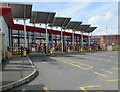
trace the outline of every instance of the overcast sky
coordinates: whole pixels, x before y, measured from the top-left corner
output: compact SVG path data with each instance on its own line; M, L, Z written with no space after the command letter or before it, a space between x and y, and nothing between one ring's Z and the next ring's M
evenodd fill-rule
M82 0L69 0L69 2L64 0L64 2L61 0L43 0L47 2L38 2L38 0L30 0L33 1L29 3L32 3L33 7L32 6L32 11L47 11L56 12L56 14L55 16L65 17L69 17L73 18L70 20L75 21L82 21L84 25L85 24L91 24L91 26L94 26L99 27L91 34L96 35L104 35L108 33L109 34L118 34L118 3L117 1L119 0L102 0L86 0L83 2L80 1ZM27 25L31 25L28 22L30 21L27 21ZM24 23L21 21L19 21L19 23ZM16 0L11 0L14 1L18 1ZM6 0L8 1L10 0ZM106 28L107 26L107 30ZM50 2L51 1L53 2Z

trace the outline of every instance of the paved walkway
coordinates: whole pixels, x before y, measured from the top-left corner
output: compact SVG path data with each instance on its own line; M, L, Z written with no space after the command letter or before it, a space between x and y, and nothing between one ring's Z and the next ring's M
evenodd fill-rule
M2 87L3 86L5 86L11 83L16 82L22 79L23 79L33 73L35 69L28 57L21 57L17 55L18 56L14 56L12 59L6 60L4 60L2 64L2 81L1 80L0 82L2 82Z

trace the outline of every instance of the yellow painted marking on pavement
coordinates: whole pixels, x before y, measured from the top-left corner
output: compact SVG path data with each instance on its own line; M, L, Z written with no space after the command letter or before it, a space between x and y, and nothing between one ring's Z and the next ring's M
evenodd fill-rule
M81 87L79 88L84 92L88 92L85 88Z
M108 73L113 73L111 71L107 71L107 70L102 69L100 70Z
M49 92L47 87L43 87L44 92Z
M97 60L102 61L102 59L100 58Z
M90 67L87 69L94 68L90 65L86 64L75 61L74 61L70 59L65 59L69 62L70 61L78 64L82 66ZM60 59L64 59L66 58L62 58Z
M93 68L92 66L84 64L81 63L80 65L74 64L72 63L76 62L74 63L78 63L78 62L70 60L69 61L67 60L63 60L63 59L59 57L60 58L56 58L56 59L66 63L77 67L82 69L87 70ZM84 68L84 67L85 66L89 67L88 68ZM70 63L70 61L71 61L71 62ZM84 65L84 66L83 66L83 65Z
M120 79L116 79L112 80L106 80L106 82L111 82L120 81Z
M111 60L107 60L107 62L111 62Z
M97 54L92 54L95 55Z
M27 89L22 89L22 92L25 92L26 90Z
M113 69L120 70L120 69L116 67L112 67Z
M107 55L102 55L105 57Z
M79 88L84 92L89 92L85 89L89 88L93 88L100 87L100 85L94 85L90 86L83 86Z
M105 75L97 72L94 72L94 73L103 77L107 78L108 76Z

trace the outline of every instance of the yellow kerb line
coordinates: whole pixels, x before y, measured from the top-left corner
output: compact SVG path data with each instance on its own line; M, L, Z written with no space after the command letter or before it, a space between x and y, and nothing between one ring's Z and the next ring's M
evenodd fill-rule
M112 73L112 72L102 69L100 70L108 73Z
M97 73L99 72L94 72L94 73L103 77L107 78L109 76L107 76L103 74Z
M89 92L85 89L88 88L93 88L100 87L100 85L94 85L92 86L84 86L80 87L81 90L85 92Z
M44 91L45 92L49 92L47 87L43 87Z

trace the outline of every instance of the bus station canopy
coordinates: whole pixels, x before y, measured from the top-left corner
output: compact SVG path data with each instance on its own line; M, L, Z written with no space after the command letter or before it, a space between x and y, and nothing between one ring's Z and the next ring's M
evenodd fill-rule
M94 31L97 27L91 27L87 28L84 32L86 33L90 33Z
M78 31L85 32L86 29L90 27L90 25L79 25L76 30Z
M33 11L31 16L30 23L36 24L37 23L41 23L45 24L52 23L53 20L56 13L52 12L43 12L39 11L41 12L37 11L39 12Z
M16 4L8 3L8 6L11 7L12 11L13 18L24 19L25 16L25 19L30 19L32 10L32 5L28 4Z
M53 21L49 26L51 27L55 26L53 27L60 27L65 28L71 19L72 18L59 17L55 17Z
M70 21L67 26L66 29L71 29L76 30L77 29L79 25L81 25L82 22L72 21Z

